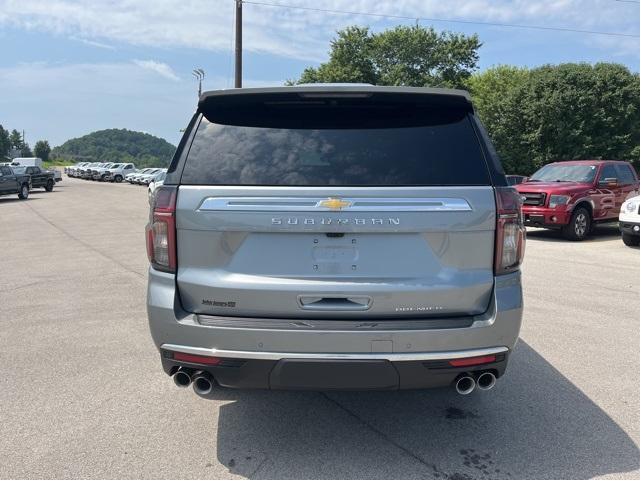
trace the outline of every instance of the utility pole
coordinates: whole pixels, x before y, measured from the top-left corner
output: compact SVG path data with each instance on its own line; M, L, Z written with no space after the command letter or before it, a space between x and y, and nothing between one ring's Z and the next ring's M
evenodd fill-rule
M235 16L235 88L242 88L242 0L235 0L236 5Z

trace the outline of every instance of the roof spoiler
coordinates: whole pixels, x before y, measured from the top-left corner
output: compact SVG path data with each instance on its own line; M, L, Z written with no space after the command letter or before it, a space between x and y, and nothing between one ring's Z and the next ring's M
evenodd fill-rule
M198 103L198 111L205 112L213 109L262 104L285 104L314 102L334 100L349 100L366 102L370 99L374 99L378 102L393 104L425 104L462 109L472 113L473 107L469 93L463 90L436 88L373 86L360 84L340 85L317 84L312 85L260 88L250 88L217 90L204 92L201 96Z

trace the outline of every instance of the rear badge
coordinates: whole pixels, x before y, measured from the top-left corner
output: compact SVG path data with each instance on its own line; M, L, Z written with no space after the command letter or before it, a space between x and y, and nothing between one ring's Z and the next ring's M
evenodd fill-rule
M293 217L271 217L271 225L285 225L289 226L300 225L331 225L335 226L352 225L357 225L361 226L366 225L385 225L400 226L400 217L376 218L315 218Z
M441 306L426 306L419 305L415 306L401 306L395 307L395 312L426 312L441 311L445 308Z
M352 202L340 199L341 198L329 198L318 202L316 206L326 208L333 210L339 210L350 207L352 204Z
M235 308L236 306L236 302L234 301L227 301L225 302L206 299L202 299L202 305L204 305L216 307L220 307Z

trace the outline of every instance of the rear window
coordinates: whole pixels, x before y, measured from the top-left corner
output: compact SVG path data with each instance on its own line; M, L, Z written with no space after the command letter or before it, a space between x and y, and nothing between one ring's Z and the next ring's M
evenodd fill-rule
M198 126L183 170L181 183L194 185L319 186L393 186L490 185L489 173L475 131L466 112L440 109L382 110L315 109L306 107L273 112L272 116L239 119L230 115L231 122L225 122L218 116L209 115L210 120L203 116Z

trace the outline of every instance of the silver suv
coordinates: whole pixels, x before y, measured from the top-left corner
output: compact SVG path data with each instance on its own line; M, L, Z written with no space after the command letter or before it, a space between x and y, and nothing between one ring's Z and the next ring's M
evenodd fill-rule
M507 183L497 155L474 113L469 95L463 91L420 88L322 85L204 92L161 187L155 192L146 236L149 259L148 316L152 337L161 354L163 369L180 386L194 385L195 392L204 396L217 387L326 390L335 389L405 389L452 386L461 394L492 387L503 374L519 334L523 303L519 267L524 253L525 237L518 194Z

